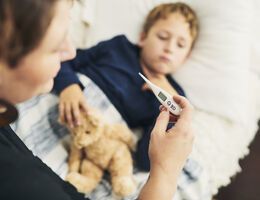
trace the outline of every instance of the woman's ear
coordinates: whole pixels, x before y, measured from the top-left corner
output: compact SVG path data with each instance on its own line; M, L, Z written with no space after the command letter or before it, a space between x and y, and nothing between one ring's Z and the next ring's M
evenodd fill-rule
M144 40L146 39L147 34L143 32L141 32L139 39L138 45L139 47L143 47Z

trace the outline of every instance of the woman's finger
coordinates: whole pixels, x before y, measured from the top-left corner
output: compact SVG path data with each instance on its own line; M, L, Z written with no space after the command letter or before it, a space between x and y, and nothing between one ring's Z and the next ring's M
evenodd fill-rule
M165 133L166 130L169 122L169 112L166 110L162 110L157 118L155 125L153 129L152 133L158 134Z
M175 125L175 126L180 127L186 126L187 124L191 124L193 108L192 106L186 98L181 96L175 96L173 97L176 103L179 104L182 109L181 113L180 114L179 118L176 124Z
M170 112L170 117L169 122L176 122L178 120L179 116L174 115L171 113ZM160 111L165 110L167 110L167 108L162 105L160 105L159 109Z
M166 132L170 133L171 132L179 134L188 133L191 128L192 115L193 109L193 108L187 99L183 97L179 96L178 97L173 99L179 104L182 109L182 110L178 119L174 126Z

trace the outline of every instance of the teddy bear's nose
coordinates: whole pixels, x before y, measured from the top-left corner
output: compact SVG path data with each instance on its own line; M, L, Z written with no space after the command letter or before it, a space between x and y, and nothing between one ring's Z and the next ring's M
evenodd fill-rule
M86 134L90 134L90 131L85 131Z

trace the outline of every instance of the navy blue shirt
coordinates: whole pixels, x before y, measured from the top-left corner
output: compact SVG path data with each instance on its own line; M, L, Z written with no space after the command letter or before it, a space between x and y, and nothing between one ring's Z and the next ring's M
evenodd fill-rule
M58 94L66 87L71 84L76 83L81 84L74 72L79 72L84 74L87 76L99 86L108 97L112 103L114 105L131 128L151 126L159 113L159 102L151 91L142 91L141 89L144 82L138 74L138 72L142 72L140 61L140 48L136 45L132 44L125 36L121 35L100 43L90 49L82 50L77 50L77 57L71 61L63 63L59 75L55 78L54 89ZM166 77L175 90L181 95L185 95L183 90L172 77L168 76Z

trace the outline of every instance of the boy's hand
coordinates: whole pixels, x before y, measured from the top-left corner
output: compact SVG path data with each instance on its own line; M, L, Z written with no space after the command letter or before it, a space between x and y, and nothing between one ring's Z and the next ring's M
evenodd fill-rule
M188 156L191 151L194 137L193 132L191 126L192 117L192 113L193 109L190 103L183 97L179 96L175 96L174 99L180 106L183 109L174 127L166 131L167 126L170 118L169 112L165 109L163 109L157 119L156 123L152 132L150 141L149 150L149 154L151 165L151 173L158 173L165 177L169 182L173 182L182 169Z
M74 84L67 87L60 93L59 112L59 120L61 123L65 123L69 125L71 129L72 128L81 124L81 117L80 113L81 111L87 114L89 109L88 108L87 104L86 99L79 85L78 84Z

